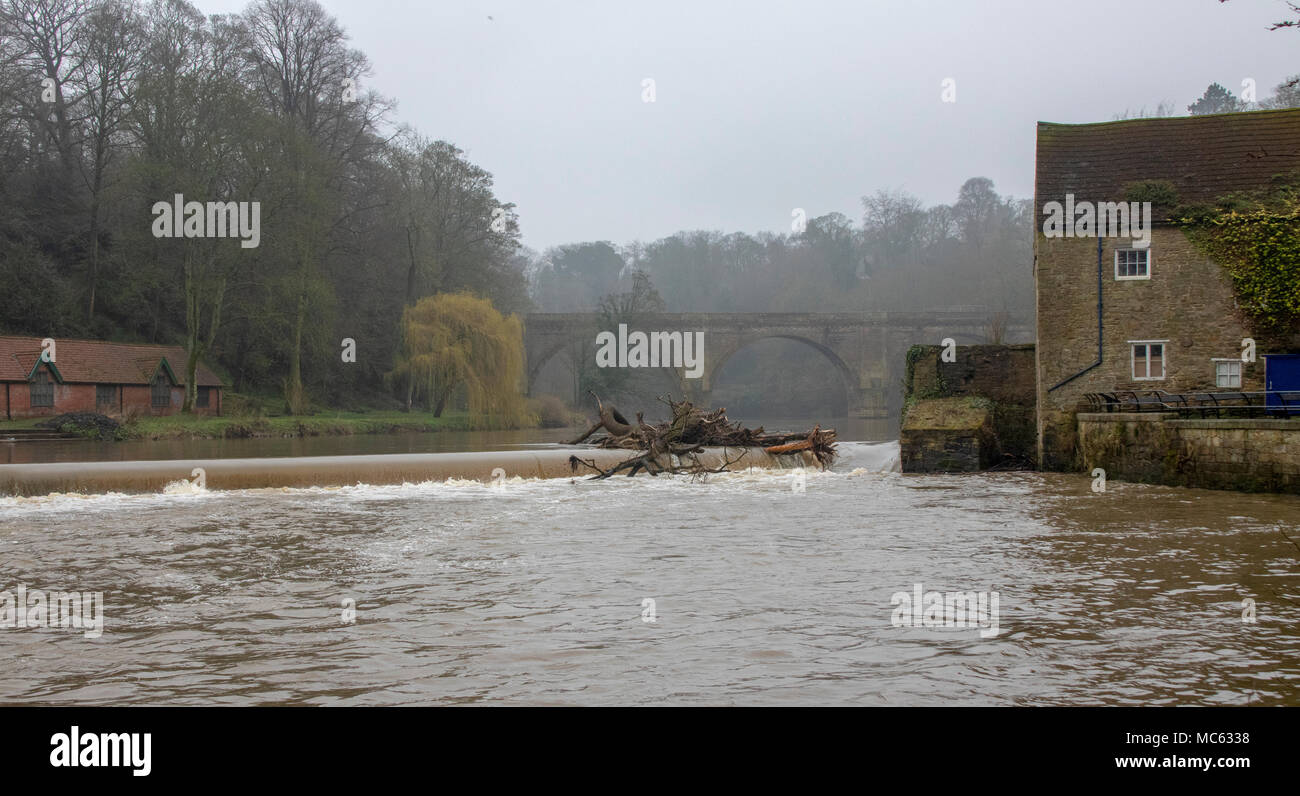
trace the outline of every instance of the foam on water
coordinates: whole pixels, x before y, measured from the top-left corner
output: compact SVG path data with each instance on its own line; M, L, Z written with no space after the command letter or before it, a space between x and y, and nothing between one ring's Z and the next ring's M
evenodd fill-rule
M695 477L684 475L627 478L622 475L599 481L593 480L588 472L560 478L544 478L513 476L493 482L458 477L397 484L364 484L298 487L269 487L234 490L215 490L200 486L194 480L178 479L167 483L159 493L98 493L58 492L40 496L20 496L0 497L0 512L130 509L177 500L248 494L285 494L341 499L383 500L416 497L466 499L569 493L575 488L609 490L631 489L656 491L690 489L707 491L758 488L787 489L797 465L777 468L753 467L726 473L713 473ZM832 469L824 472L814 467L803 467L804 477L813 483L823 479L899 472L899 443L844 442L837 445L839 455Z
M848 470L850 475L856 475L860 471L877 473L900 472L900 445L898 441L880 443L848 442L837 444L838 457L834 469L838 471Z
M166 495L199 495L208 494L206 487L199 486L196 482L182 479L168 483L161 492Z

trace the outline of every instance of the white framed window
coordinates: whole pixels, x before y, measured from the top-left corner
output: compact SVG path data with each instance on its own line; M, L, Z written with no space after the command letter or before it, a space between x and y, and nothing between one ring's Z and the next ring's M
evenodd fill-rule
M1216 387L1221 388L1241 388L1241 359L1215 358L1214 360Z
M1137 381L1154 380L1164 380L1166 373L1166 362L1167 340L1144 340L1142 341L1128 341L1131 348L1131 368L1132 378Z
M1145 248L1138 248L1116 249L1115 254L1115 280L1121 280L1150 279L1151 257L1150 247Z

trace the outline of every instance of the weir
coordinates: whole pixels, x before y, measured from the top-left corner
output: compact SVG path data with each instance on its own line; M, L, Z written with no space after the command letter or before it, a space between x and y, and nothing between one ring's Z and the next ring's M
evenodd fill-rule
M159 492L176 481L196 481L195 469L201 469L205 488L219 490L291 487L374 485L442 481L452 478L490 482L502 478L538 478L587 477L593 474L589 468L570 469L569 458L573 455L606 469L640 453L636 451L568 447L553 449L451 453L328 456L312 457L19 464L0 465L0 496L30 496L54 493ZM818 466L807 452L774 456L758 448L735 449L707 448L697 456L706 467L717 467L743 453L733 467L786 468Z

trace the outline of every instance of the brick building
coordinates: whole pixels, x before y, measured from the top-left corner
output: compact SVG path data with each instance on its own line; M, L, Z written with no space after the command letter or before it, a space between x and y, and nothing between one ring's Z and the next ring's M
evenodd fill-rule
M100 341L55 339L52 362L42 359L42 338L0 336L0 418L11 419L62 414L66 412L92 412L121 416L126 414L165 415L178 413L184 404L186 352L182 347L112 343ZM223 382L200 362L196 371L197 391L195 413L220 415Z
M1044 469L1070 469L1075 463L1076 428L1074 414L1085 393L1121 390L1164 390L1168 392L1223 389L1264 390L1264 357L1253 363L1241 362L1242 339L1253 336L1245 315L1237 308L1233 286L1225 270L1195 248L1181 229L1167 222L1156 206L1146 248L1135 246L1131 236L1048 237L1044 231L1050 202L1124 203L1137 181L1171 182L1180 204L1210 203L1230 192L1266 187L1275 176L1300 172L1300 109L1140 120L1078 125L1040 123L1037 129L1035 267L1037 306L1037 387L1039 460ZM1295 352L1300 339L1281 346Z

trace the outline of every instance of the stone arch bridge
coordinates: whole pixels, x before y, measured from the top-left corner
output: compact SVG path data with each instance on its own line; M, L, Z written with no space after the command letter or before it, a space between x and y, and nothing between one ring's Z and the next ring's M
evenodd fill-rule
M764 339L787 339L802 343L822 356L838 374L846 394L850 417L886 417L898 414L902 401L901 386L907 349L916 344L936 344L950 336L959 346L989 342L989 311L954 311L922 312L826 313L660 313L643 315L628 331L703 333L703 371L698 378L686 378L685 368L670 368L680 393L700 405L709 405L716 378L730 358L745 347ZM527 388L530 395L545 365L567 348L571 356L594 357L596 335L605 330L599 315L586 313L535 313L524 316ZM1020 319L1008 320L1002 343L1029 342L1034 338L1031 325Z

